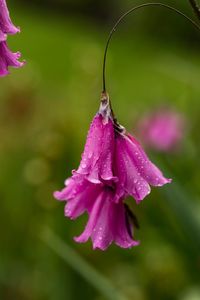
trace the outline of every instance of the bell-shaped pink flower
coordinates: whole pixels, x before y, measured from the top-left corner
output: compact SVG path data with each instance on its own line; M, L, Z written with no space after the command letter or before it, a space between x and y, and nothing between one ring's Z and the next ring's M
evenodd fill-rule
M109 99L105 94L101 101L100 110L94 118L90 127L85 147L80 165L77 171L73 171L73 176L66 180L64 189L53 193L56 199L67 202L65 208L65 215L73 220L85 212L89 214L89 219L84 231L80 236L74 239L78 242L86 242L90 237L93 244L93 249L98 248L104 250L113 242L119 246L124 248L128 248L138 245L138 242L133 239L133 225L137 226L137 222L133 214L131 214L124 202L125 196L132 195L138 204L145 196L150 193L150 185L157 186L161 186L171 181L170 179L166 179L158 168L150 161L140 145L131 135L125 134L125 130L116 120L110 106Z
M20 62L19 59L21 56L20 52L12 53L9 49L6 42L4 41L5 42L0 42L0 76L4 76L8 74L9 74L8 67L11 66L17 68L18 68L24 65L24 62Z
M127 214L122 198L117 203L112 200L115 198L115 192L112 188L104 186L98 196L95 200L89 215L89 219L84 231L79 237L75 237L75 241L81 243L85 243L90 237L93 244L93 249L98 248L102 250L106 250L109 245L113 242L117 245L123 248L130 248L139 244L138 241L133 240L133 223L129 219L128 212Z
M108 117L103 116L100 112L94 118L91 124L88 134L87 139L79 168L78 170L73 172L75 174L81 174L85 176L90 182L96 183L100 183L103 181L109 181L116 180L116 177L113 176L113 172L112 165L113 167L114 144L114 130L112 120Z
M15 34L20 31L20 29L14 26L10 18L9 13L6 2L5 0L0 0L0 41L5 41L6 39L6 34Z
M121 133L116 133L116 139L115 162L115 174L119 181L120 192L122 190L128 194L133 196L138 203L146 197L150 192L150 185L155 186L161 186L167 183L171 182L171 179L166 179L163 175L161 171L151 162L145 153L138 141L133 137L129 134Z
M181 115L176 112L169 109L160 109L157 111L144 116L140 121L138 127L140 136L144 143L148 146L159 151L168 152L175 149L179 146L182 139L184 135L184 121Z

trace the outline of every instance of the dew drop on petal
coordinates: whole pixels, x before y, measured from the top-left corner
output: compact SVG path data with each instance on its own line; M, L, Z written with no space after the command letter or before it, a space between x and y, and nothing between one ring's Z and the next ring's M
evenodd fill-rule
M92 152L89 152L88 156L89 160L92 156Z

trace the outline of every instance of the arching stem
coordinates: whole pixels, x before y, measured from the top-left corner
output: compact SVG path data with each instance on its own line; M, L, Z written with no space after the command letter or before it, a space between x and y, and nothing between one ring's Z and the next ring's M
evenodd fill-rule
M195 27L200 31L200 26L194 21L186 15L180 11L173 7L160 3L146 3L132 8L126 12L119 18L110 32L109 36L108 37L105 49L103 61L103 95L106 95L106 63L107 53L111 38L119 25L125 18L125 17L134 12L137 10L147 7L154 6L162 7L172 11L183 17L188 21ZM193 5L195 2L194 0L190 0L191 4L192 4L193 1ZM199 14L200 16L200 12L199 10Z
M189 0L189 2L191 5L194 11L194 12L199 20L200 22L200 8L196 0Z

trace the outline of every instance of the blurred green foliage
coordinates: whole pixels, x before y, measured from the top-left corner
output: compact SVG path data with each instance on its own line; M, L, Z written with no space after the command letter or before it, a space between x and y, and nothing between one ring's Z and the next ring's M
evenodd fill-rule
M140 220L141 229L135 233L137 239L141 240L141 246L131 250L125 250L112 246L105 252L93 251L90 243L79 245L74 243L72 237L80 233L86 221L86 215L73 222L63 217L63 203L57 203L52 196L53 191L62 187L64 179L70 176L71 170L77 167L90 121L98 108L101 89L102 58L106 38L110 27L93 21L81 15L72 15L40 9L39 5L31 6L18 4L10 8L16 24L20 25L22 34L9 38L9 44L12 49L21 51L28 64L23 69L11 71L11 75L0 80L0 162L1 166L0 181L1 208L0 213L1 237L0 260L0 300L43 300L106 299L100 293L40 239L44 227L49 227L96 270L112 284L126 299L147 300L155 299L170 300L193 300L200 299L199 281L200 257L200 241L199 237L200 219L200 200L199 125L200 65L198 41L189 43L190 37L194 37L194 29L183 20L174 15L173 19L183 31L178 38L170 19L162 20L158 13L153 17L161 23L160 31L166 27L171 28L166 38L161 38L153 32L148 34L138 29L140 24L147 24L150 17L147 12L141 13L141 18L134 26L130 17L114 37L108 56L107 84L116 114L121 123L133 133L136 121L144 113L166 103L183 114L187 121L187 133L180 152L171 154L149 153L156 163L162 167L166 175L172 176L174 183L161 189L153 189L151 194L138 208L132 199L127 199ZM187 26L187 40L183 37ZM128 6L134 2L126 1Z

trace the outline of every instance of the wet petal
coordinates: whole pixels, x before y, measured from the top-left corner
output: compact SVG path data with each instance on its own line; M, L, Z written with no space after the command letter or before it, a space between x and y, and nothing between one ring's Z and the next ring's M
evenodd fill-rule
M85 242L91 237L93 244L93 248L99 248L103 250L104 250L111 244L113 239L112 234L109 229L108 225L109 214L112 212L109 210L110 202L105 200L103 204L102 201L102 193L96 200L90 215L89 220L84 231L79 237L75 237L75 241L78 242L83 243Z
M128 135L127 143L129 155L131 156L133 161L135 161L135 163L139 171L143 177L150 185L155 186L161 186L171 182L171 179L168 179L164 177L162 172L151 162L142 148L140 144L135 138L130 135Z
M88 175L97 162L99 158L101 150L101 146L103 134L103 127L102 118L98 113L94 118L91 124L88 134L83 154L82 155L82 159L80 163L80 165L77 171L77 173L85 175Z
M112 121L109 119L105 120L101 114L97 114L94 119L90 127L85 147L80 165L78 169L75 173L82 174L86 176L88 180L94 183L101 183L102 180L117 180L113 175L112 166L113 162L114 142L114 131Z
M67 181L67 185L63 190L54 192L54 196L55 198L62 201L67 201L67 204L65 206L65 216L70 217L68 218L74 219L76 218L85 212L90 212L95 201L98 195L101 190L101 185L95 185L84 179L84 177L78 176L74 176Z
M129 195L132 195L136 201L137 202L138 202L144 199L150 192L150 187L147 181L142 177L133 161L132 160L127 150L127 148L123 137L119 136L116 140L116 160L115 164L116 168L116 173L119 179L119 184L118 191L120 188L123 192L123 188Z
M93 247L94 249L98 248L102 250L106 250L109 245L114 242L119 246L125 248L129 248L138 245L138 242L134 241L131 236L128 228L126 219L124 206L121 200L117 203L113 202L114 196L113 192L105 189L99 196L96 200L94 205L90 213L89 219L84 231L79 237L75 237L76 242L84 243L90 238L92 239Z
M150 186L148 185L161 186L172 181L165 178L160 170L150 161L140 145L133 137L129 135L117 134L116 141L116 148L115 165L116 173L119 178L119 186L121 185L128 194L132 195L135 199L137 203L144 199L150 192Z

